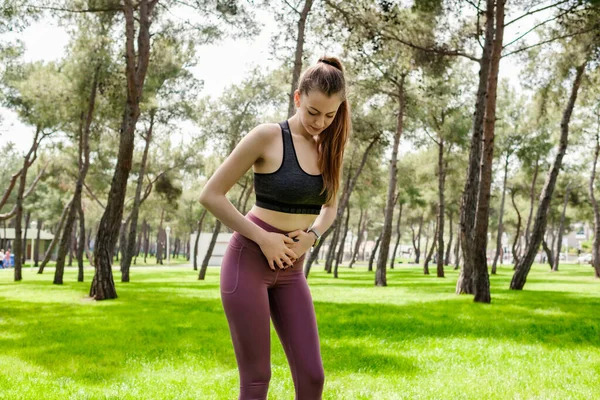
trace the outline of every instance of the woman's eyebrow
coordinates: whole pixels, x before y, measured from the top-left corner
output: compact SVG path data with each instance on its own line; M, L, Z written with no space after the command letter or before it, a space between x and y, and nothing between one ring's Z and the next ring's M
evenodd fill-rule
M312 106L308 106L317 112L318 113L319 113L321 112L314 107ZM332 111L326 114L331 114L336 112L334 111L336 110Z

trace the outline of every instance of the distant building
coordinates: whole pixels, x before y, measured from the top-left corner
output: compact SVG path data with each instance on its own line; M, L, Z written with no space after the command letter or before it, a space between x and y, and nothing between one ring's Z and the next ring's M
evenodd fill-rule
M209 261L208 266L221 266L222 260L226 250L229 241L233 234L223 232L225 233L219 233ZM199 266L201 265L207 252L213 233L211 232L202 232L200 236L198 245L197 264ZM190 235L190 252L192 258L193 256L194 248L197 232ZM193 259L189 262L193 263Z
M6 251L9 247L12 251L15 237L15 228L0 228L0 246ZM40 241L38 249L38 259L41 259L44 255L49 245L54 237L54 235L44 230L40 230ZM28 229L27 234L27 242L25 246L25 251L26 259L32 259L32 239L37 240L37 230ZM22 238L23 238L25 231L23 230Z

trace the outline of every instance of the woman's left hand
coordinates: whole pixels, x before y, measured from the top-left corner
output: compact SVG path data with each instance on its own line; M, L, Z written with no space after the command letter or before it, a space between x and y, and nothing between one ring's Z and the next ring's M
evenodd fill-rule
M288 244L288 247L292 248L299 258L307 251L311 248L315 240L315 235L312 233L308 233L303 230L295 230L297 231L290 232L285 235L295 240L296 242L292 244Z

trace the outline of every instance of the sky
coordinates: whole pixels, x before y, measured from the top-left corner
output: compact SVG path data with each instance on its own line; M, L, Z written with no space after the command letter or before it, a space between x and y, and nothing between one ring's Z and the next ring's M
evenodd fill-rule
M214 45L203 46L198 49L200 56L200 62L192 70L195 76L204 81L202 96L209 95L216 97L220 95L224 88L232 84L241 82L254 65L263 65L269 62L269 40L275 28L274 23L263 13L258 16L265 24L259 35L251 40L242 40L226 39ZM25 62L44 60L48 61L59 60L64 54L69 38L65 30L61 27L49 20L43 20L30 26L19 35L25 44L26 51L24 57ZM33 128L20 123L15 113L5 108L0 106L0 148L5 141L13 141L19 150L25 152L30 148L33 137Z
M275 23L270 15L264 11L258 14L258 18L264 25L260 35L251 40L243 40L227 39L216 44L199 48L200 61L193 71L197 78L204 80L204 87L201 95L210 95L217 98L226 86L241 82L253 66L269 64L269 40L276 28ZM25 61L33 61L42 60L47 61L58 60L63 56L65 48L68 42L68 35L63 28L46 19L33 24L19 34L26 46ZM5 141L13 141L19 150L25 152L30 148L33 135L33 128L20 123L15 113L0 106L0 149ZM520 67L513 58L501 59L501 77L508 77L512 85L518 86ZM505 39L513 37L524 30L527 26L515 24L512 31L506 32ZM474 73L478 73L474 62ZM532 24L532 19L526 24ZM193 124L188 125L193 129Z

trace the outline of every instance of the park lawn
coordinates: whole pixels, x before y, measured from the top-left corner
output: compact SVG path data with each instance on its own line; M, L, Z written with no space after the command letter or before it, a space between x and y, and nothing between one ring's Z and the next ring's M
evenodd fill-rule
M363 266L341 267L339 280L322 272L322 265L314 265L309 280L317 313L326 379L323 399L600 399L600 281L594 279L591 266L561 265L559 273L550 273L547 266L535 265L523 291L508 291L512 268L501 265L498 275L492 277L492 305L474 304L471 296L454 295L457 272L448 267L446 279L422 275L422 267L401 264L388 271L388 288L373 287L374 275ZM114 270L119 299L99 302L86 300L94 270L86 268L85 283L76 283L76 268L66 268L64 286L52 285L53 268L48 268L42 276L25 267L22 282L14 283L12 270L0 270L0 399L237 399L238 379L234 355L218 289L219 268L209 268L206 281L197 281L197 273L187 266L170 267L132 267L130 284L119 283L118 266ZM287 362L277 337L272 330L272 375L269 399L293 399L293 386Z

